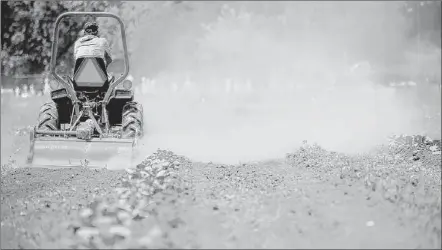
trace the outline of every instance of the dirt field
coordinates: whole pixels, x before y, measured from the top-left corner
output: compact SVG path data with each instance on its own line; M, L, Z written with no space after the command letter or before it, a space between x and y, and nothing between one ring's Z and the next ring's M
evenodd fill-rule
M288 113L276 112L279 108L258 109L265 114L259 115L251 108L215 105L209 101L203 105L197 100L185 102L181 99L158 100L145 103L148 136L139 150L139 164L135 170L117 171L79 169L53 170L22 168L22 161L27 152L28 135L26 127L33 124L42 98L10 101L2 97L1 149L2 153L1 212L1 248L422 248L441 248L441 157L425 150L415 152L404 150L394 152L390 150L368 151L363 154L341 154L301 141L318 133L321 145L339 148L353 140L368 146L369 137L361 133L368 125L347 135L338 130L339 124L333 129L323 126L308 130L321 113L309 112L318 116L307 119L285 119ZM14 103L24 107L13 113L10 106ZM347 122L356 123L356 119L347 118ZM341 137L341 144L332 143ZM363 138L356 138L358 131Z

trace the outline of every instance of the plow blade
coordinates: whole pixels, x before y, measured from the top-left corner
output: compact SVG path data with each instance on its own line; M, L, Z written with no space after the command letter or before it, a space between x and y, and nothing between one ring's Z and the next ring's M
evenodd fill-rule
M134 141L130 139L102 138L95 138L88 141L75 138L57 137L51 137L39 137L31 138L31 143L29 155L27 160L30 167L58 168L71 167L104 168L115 170L129 168L132 164L132 158Z

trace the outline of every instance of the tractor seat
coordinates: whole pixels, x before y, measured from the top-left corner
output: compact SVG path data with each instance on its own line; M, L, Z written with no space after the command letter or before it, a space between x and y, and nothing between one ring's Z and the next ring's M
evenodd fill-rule
M109 82L113 79L109 79L106 68L104 60L102 58L90 57L86 57L84 58L78 58L75 63L74 73L72 81L75 88L87 89L94 88L106 88L109 86Z

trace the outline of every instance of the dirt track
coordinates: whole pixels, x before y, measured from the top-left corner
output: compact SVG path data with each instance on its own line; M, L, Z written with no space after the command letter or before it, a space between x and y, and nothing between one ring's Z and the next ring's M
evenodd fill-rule
M5 167L9 172L2 172L1 195L1 248L7 248L110 248L135 248L139 247L160 248L441 248L441 226L440 155L422 154L420 160L410 160L409 154L391 154L384 151L367 155L352 156L333 153L311 145L305 145L284 158L282 154L278 159L234 165L193 162L167 151L159 151L141 164L135 172L78 169L66 170L29 169ZM14 155L15 148L4 148L5 143L14 142L13 147L26 147L27 132L10 135L16 129L11 126L5 130L6 122L2 118L2 155ZM32 118L10 116L24 124ZM18 159L21 154L25 155L22 150L13 157Z
M215 248L435 248L440 245L440 204L436 193L441 189L432 183L425 185L429 190L418 195L415 201L408 189L418 190L408 182L399 183L400 190L392 195L390 187L381 185L373 192L364 184L363 169L359 180L356 174L357 167L347 173L339 168L329 169L323 162L316 166L291 165L282 159L241 166L181 162L176 169L167 171L178 175L180 181L166 188L169 192L160 192L148 197L149 205L145 206L146 220L133 220L131 224L122 224L131 231L119 230L111 234L108 229L119 224L112 213L99 219L82 219L77 213L94 201L100 201L100 197L111 197L127 173L80 169L72 170L53 170L21 169L15 170L2 180L2 248L62 248L83 246L104 248L112 246L118 247ZM100 236L90 242L82 238L99 232ZM122 210L122 206L109 199L106 203ZM95 208L92 214L98 214L102 210ZM339 164L345 168L346 162L334 163ZM174 156L166 152L166 159Z

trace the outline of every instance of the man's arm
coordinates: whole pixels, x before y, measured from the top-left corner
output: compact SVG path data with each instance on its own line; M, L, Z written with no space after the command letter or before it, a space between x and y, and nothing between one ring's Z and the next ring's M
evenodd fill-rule
M74 44L74 62L76 60L78 51L78 45L79 47L78 39Z
M103 44L105 51L105 59L108 66L113 60L111 55L111 51L110 46L107 40L103 38Z

